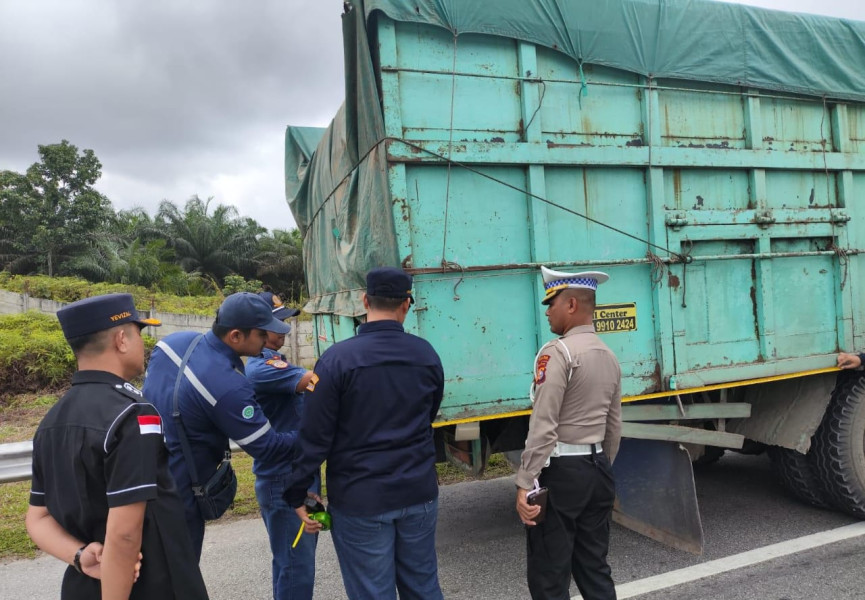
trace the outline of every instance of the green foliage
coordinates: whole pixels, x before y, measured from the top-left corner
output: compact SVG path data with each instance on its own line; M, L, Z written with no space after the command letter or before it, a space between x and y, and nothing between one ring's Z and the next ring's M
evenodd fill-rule
M92 187L100 177L102 166L92 150L86 149L79 153L77 147L64 140L58 144L42 145L38 147L40 161L30 166L24 174L7 171L0 173L0 232L3 238L0 253L4 267L19 273L35 271L52 275L62 272L66 263L93 241L105 235L105 226L113 220L114 212L108 199Z
M255 265L254 258L257 246L257 236L267 231L250 218L240 219L234 207L219 205L211 212L210 208L211 198L205 201L194 195L182 209L166 199L161 202L152 227L142 229L142 235L147 239L164 239L175 254L177 262L186 273L195 272L205 279L219 283L226 275L237 274L254 275Z
M76 366L74 356L62 334L59 323L55 317L33 312L29 313L0 316L0 404L11 395L42 389L55 389L67 383Z
M0 406L8 403L10 398L18 394L43 390L59 390L68 387L70 379L76 368L76 360L63 335L58 320L53 316L30 311L26 313L0 316ZM155 339L145 335L145 348L148 354L155 344Z
M301 236L299 230L274 230L272 234L253 219L239 217L237 209L192 196L182 208L165 199L153 218L142 208L114 212L110 201L93 188L101 175L102 165L91 149L80 150L64 139L61 143L38 146L40 159L24 173L0 170L0 268L10 275L40 274L82 277L90 281L146 288L152 293L205 296L220 295L226 277L241 277L246 283L229 282L227 293L266 286L289 303L302 306L305 295ZM136 294L137 301L145 302L147 294Z
M285 300L302 304L302 300L305 295L305 291L302 252L302 238L299 230L294 229L290 231L274 230L272 235L264 235L259 238L259 252L256 258L260 265L256 275L281 297Z
M49 299L66 303L93 296L111 293L132 293L136 306L141 311L148 311L152 309L158 312L209 316L214 315L223 298L219 295L190 295L178 296L168 293L153 291L140 286L109 283L94 283L74 277L56 277L11 275L7 272L0 272L0 289L27 294L33 297Z
M256 293L262 290L262 282L254 279L248 281L239 275L227 275L224 280L223 293L226 296L239 292L249 292Z

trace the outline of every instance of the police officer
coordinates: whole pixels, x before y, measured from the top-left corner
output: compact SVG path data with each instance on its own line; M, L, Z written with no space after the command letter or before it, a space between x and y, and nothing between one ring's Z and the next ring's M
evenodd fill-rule
M139 318L130 294L114 294L89 298L67 305L57 313L64 334L78 361L70 390L47 412L34 437L31 496L26 518L27 531L38 547L69 564L62 583L62 600L105 598L206 600L207 594L183 521L182 506L168 468L160 415L151 404L144 402L140 391L128 382L144 371L144 344L140 332L143 327L160 325L159 320ZM133 583L140 551L143 556L138 582Z
M608 280L608 275L600 272L563 273L542 267L545 291L542 303L548 306L546 313L552 333L560 336L542 347L536 358L532 390L533 406L526 445L516 477L517 492L516 509L527 530L527 581L533 599L568 599L571 575L585 600L615 600L616 594L607 557L609 538L609 520L615 497L611 465L619 446L621 431L621 373L616 357L595 333L593 322L596 286ZM542 507L526 503L529 490L540 486L548 488L546 516L542 522L536 522Z
M179 412L190 448L196 473L202 483L210 478L228 450L229 439L233 440L255 459L271 462L290 461L293 456L295 433L276 433L257 402L252 385L245 376L242 356L256 356L261 353L268 332L286 333L290 327L272 315L271 307L256 294L246 292L229 295L219 308L210 333L180 332L169 335L158 342L152 353L143 388L144 394L163 415L172 415L176 383ZM200 558L203 542L205 520L195 500L191 475L174 418L167 418L165 425L165 437L170 455L169 464L184 503L186 520L190 531L196 556ZM185 355L188 361L178 382L179 368Z
M313 595L317 536L304 536L292 547L293 537L289 532L297 532L302 523L292 507L282 497L286 487L286 481L291 471L291 463L287 461L272 461L255 459L252 469L256 477L255 492L269 537L272 556L273 600L311 600ZM275 431L297 433L303 409L304 391L314 374L302 367L291 365L279 351L285 343L285 333L269 332L261 354L248 360L246 366L246 376L253 385L258 403ZM257 294L271 306L272 314L276 319L283 320L296 316L301 311L285 307L278 296L268 290ZM311 491L317 494L321 492L318 478Z
M428 342L404 331L403 323L413 301L411 276L400 269L387 267L370 270L366 279L367 286L363 301L368 316L355 337L335 344L320 356L310 382L300 432L300 453L293 465L285 498L304 521L307 533L319 531L321 524L309 518L301 506L322 462L327 460L327 488L334 543L348 597L353 600L394 598L397 589L401 598L441 599L435 550L438 492L432 424L442 400L444 380L440 358Z

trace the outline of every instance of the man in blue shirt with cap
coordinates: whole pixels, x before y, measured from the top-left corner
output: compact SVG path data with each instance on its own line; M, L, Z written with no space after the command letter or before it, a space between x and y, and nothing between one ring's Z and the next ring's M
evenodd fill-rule
M171 334L158 342L152 353L143 388L145 396L165 417L165 438L170 454L170 466L185 506L185 514L197 556L201 555L205 521L194 496L193 483L176 424L172 417L175 392L182 422L200 484L211 477L224 457L231 439L256 460L274 462L289 461L293 458L295 433L276 433L257 402L252 385L245 376L242 356L258 356L264 346L268 332L285 333L290 327L273 316L271 307L256 294L244 292L228 296L218 310L211 331L205 334L182 332ZM188 358L183 374L178 376L183 357Z
M311 600L313 596L317 536L305 536L292 548L293 532L297 532L302 523L292 507L282 498L291 469L291 463L287 461L272 461L255 459L252 469L256 477L255 489L261 512L269 537L272 556L273 600ZM285 343L285 333L268 332L266 342L261 354L247 361L246 374L253 386L260 405L275 431L296 433L299 429L304 400L303 392L314 374L302 367L291 365L279 351ZM285 307L278 296L268 290L257 294L270 305L274 317L283 320L296 316L301 311ZM312 491L320 493L320 483L317 478Z
M438 492L435 449L432 426L443 397L444 377L440 358L428 342L404 331L403 323L413 301L411 276L398 268L385 267L371 270L367 275L367 290L362 299L368 315L355 337L333 345L320 357L309 385L299 439L300 451L293 464L285 499L305 522L305 531L315 534L323 525L307 516L302 504L323 460L327 460L327 491L333 539L348 597L354 600L393 598L397 589L401 598L441 600L435 545Z

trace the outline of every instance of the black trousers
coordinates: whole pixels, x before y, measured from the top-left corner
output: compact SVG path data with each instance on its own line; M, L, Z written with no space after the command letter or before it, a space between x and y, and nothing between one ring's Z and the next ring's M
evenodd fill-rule
M615 488L610 463L604 453L589 455L552 458L550 466L543 469L539 478L539 483L549 489L546 520L540 524L527 528L527 581L533 600L568 600L571 575L585 600L616 600L616 593L607 559L609 540L609 521L615 497Z

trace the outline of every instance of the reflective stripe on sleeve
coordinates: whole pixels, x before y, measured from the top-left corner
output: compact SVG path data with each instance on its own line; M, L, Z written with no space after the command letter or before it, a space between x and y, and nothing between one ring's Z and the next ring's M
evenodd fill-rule
M145 484L115 491L106 492L107 496L115 495L146 488L155 488L157 484Z
M271 425L269 421L258 430L249 436L245 438L236 441L237 444L242 447L247 444L251 443L263 436L267 431L271 429Z
M205 387L195 375L187 363L184 371L184 375L187 379L199 393L203 397L213 406L217 405L217 400ZM158 341L156 346L163 350L172 361L179 368L182 362L181 357L162 341Z

